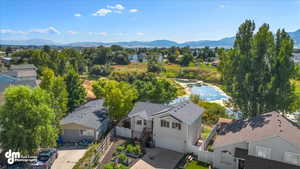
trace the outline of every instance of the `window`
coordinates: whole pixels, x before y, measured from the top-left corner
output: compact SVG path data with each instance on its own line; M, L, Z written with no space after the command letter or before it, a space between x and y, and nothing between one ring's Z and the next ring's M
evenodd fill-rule
M161 127L164 127L169 128L169 122L165 120L161 120Z
M94 136L94 131L92 130L80 130L81 137L82 136Z
M137 120L137 125L142 125L142 120Z
M144 125L147 125L147 121L145 119L144 121Z
M284 157L284 161L291 164L296 164L294 165L300 164L300 154L297 154L289 152L285 152Z
M256 153L257 157L259 157L269 159L271 158L271 149L269 148L260 146L256 146Z
M172 122L172 128L176 129L181 130L181 124L180 123Z

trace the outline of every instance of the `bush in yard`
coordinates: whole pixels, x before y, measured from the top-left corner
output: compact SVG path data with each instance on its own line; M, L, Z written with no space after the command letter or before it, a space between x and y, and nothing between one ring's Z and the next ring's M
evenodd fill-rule
M116 150L120 152L125 150L125 146L121 145L117 147Z
M128 169L128 167L124 165L120 164L120 165L115 164L111 162L109 163L108 163L102 168L105 169Z
M120 153L122 154L117 155L117 157L120 161L118 162L125 163L126 163L128 159L128 158L124 153Z
M134 154L138 154L137 155L141 154L141 149L140 145L136 145L133 149Z
M134 154L134 146L132 144L128 144L130 145L127 145L126 150L126 152L133 154Z

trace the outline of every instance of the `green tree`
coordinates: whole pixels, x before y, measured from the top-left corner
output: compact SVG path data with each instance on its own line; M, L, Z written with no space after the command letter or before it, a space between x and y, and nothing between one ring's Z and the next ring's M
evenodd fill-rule
M183 66L188 66L192 61L193 63L193 57L191 53L185 53L182 58L181 57L180 64Z
M223 51L220 57L221 63L219 69L222 73L222 78L227 91L231 96L235 104L239 107L245 118L247 117L272 111L291 112L295 107L295 102L296 98L293 85L291 84L290 80L295 74L295 68L294 64L291 60L293 46L293 42L289 36L283 31L279 31L275 38L269 29L269 25L265 24L261 26L256 34L254 34L255 26L253 21L248 20L241 25L235 39L234 48L225 52Z
M19 151L26 154L31 154L40 147L55 146L58 135L58 131L55 125L55 114L53 109L51 105L51 98L49 94L45 91L40 88L32 88L24 86L15 86L6 89L4 93L5 99L5 103L1 106L0 113L0 127L2 130L0 133L1 148L6 149L11 149L14 151Z
M134 105L134 102L137 98L137 92L134 87L133 87L129 84L125 82L116 82L118 81L100 79L100 80L93 84L93 90L97 98L105 98L104 105L108 110L109 116L113 119L118 121L119 120L126 115L131 111Z
M86 91L84 87L82 86L82 82L79 76L75 71L71 69L66 75L64 78L64 79L66 83L68 94L68 108L69 112L73 111L75 108L84 102L85 102L86 98Z
M64 79L60 76L55 77L54 73L51 69L47 68L42 71L42 73L40 87L50 93L52 106L56 114L56 120L58 123L60 119L61 120L67 112L68 108L68 91L67 93L66 85Z
M105 65L96 65L92 66L91 70L90 71L91 74L95 76L107 76L111 74L109 73L111 73L113 69L111 65L107 64Z

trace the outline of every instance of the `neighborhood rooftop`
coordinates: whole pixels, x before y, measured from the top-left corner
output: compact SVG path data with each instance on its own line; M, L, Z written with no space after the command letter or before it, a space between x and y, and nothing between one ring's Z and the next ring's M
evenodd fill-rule
M10 69L12 70L25 69L38 69L32 64L21 64L19 65L11 65Z
M105 109L103 106L103 100L101 99L97 99L99 100L94 100L87 103L81 106L76 109L62 120L61 122L61 126L62 125L70 123L75 123L80 124L84 126L87 126L91 128L96 129L100 127L102 123L101 123L106 117Z
M200 115L204 112L204 109L203 109L197 105L188 101L184 101L186 102L183 102L171 105L156 104L148 102L138 102L133 109L129 114L129 118L130 117L138 115L146 119L148 119L152 116L163 113L167 112L172 116L178 120L188 124L192 124L195 120L197 120Z
M269 137L275 137L277 136L289 141L295 145L300 146L300 129L297 125L280 114L276 112L267 113L262 115L258 115L254 117L247 120L240 120L224 125L219 129L218 133L214 142L214 147L221 147L227 145L238 143L251 141L255 141Z

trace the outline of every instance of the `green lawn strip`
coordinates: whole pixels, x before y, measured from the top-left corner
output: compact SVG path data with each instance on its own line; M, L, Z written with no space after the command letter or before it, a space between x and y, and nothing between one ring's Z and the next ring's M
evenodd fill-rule
M192 160L194 161L189 162L186 167L185 169L208 169L208 164L207 164L203 162L196 161Z

